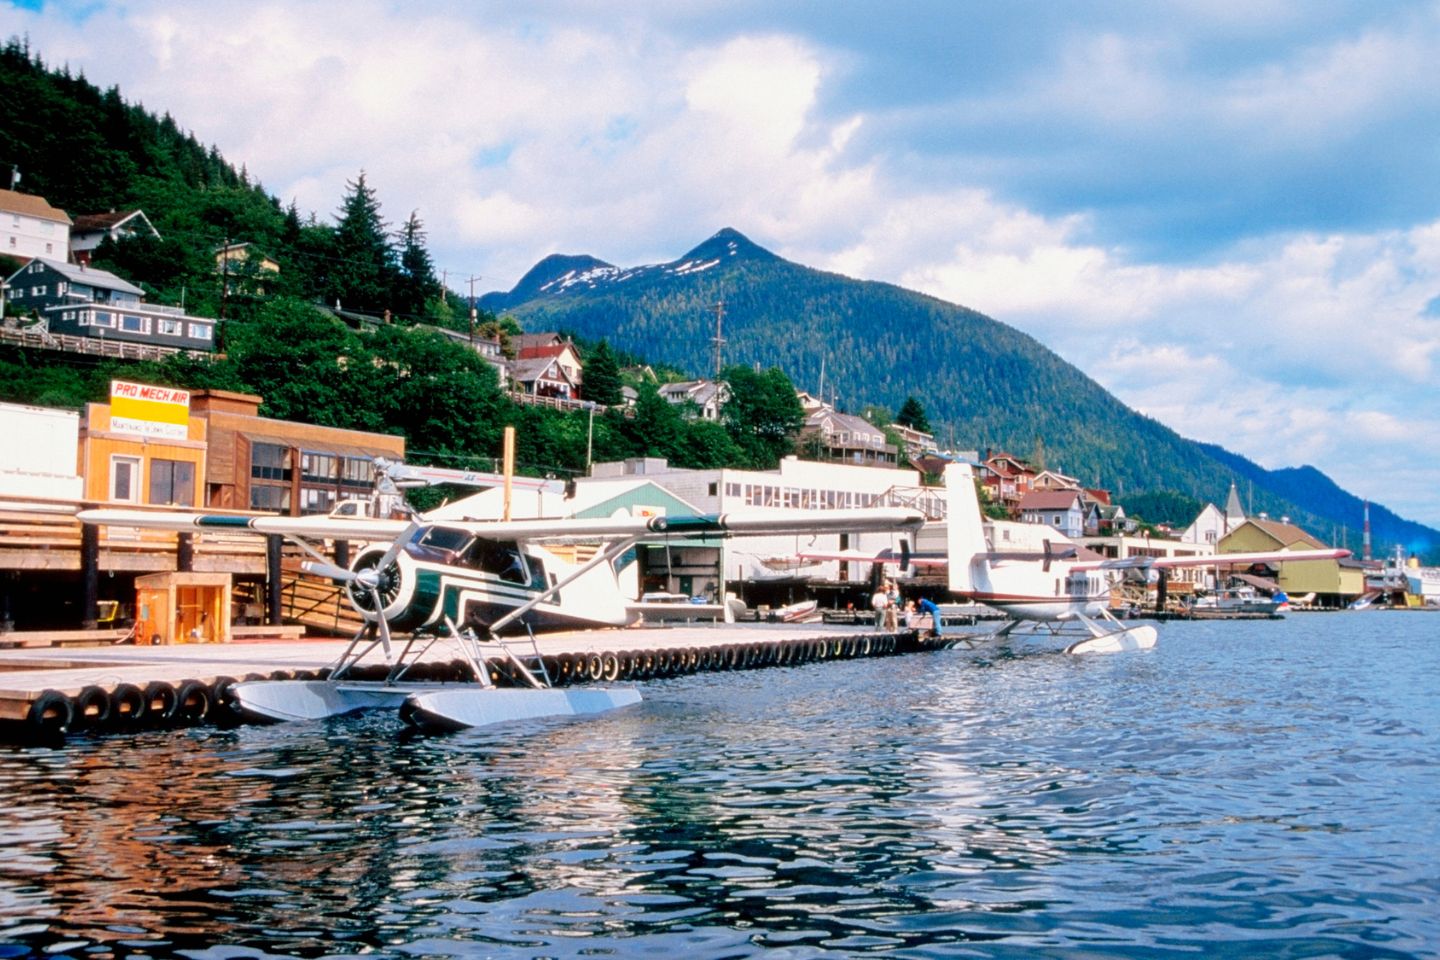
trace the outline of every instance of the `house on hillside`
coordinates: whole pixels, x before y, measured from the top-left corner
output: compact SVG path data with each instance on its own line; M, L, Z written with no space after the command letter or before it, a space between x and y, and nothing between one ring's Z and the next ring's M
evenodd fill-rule
M583 381L583 364L578 350L573 342L556 333L516 334L509 339L515 361L547 359L553 358L563 373L563 378L571 385L573 392L572 397L578 399Z
M725 382L700 379L666 384L659 388L659 395L668 402L674 405L681 406L692 403L697 415L703 420L718 421L724 404L730 399L730 388Z
M222 276L226 294L231 295L244 295L263 296L265 292L265 276L277 277L280 272L280 265L249 242L225 244L215 248L216 274Z
M531 396L579 401L580 385L572 376L568 367L559 355L512 359L506 365L509 382L518 391Z
M68 258L72 221L65 212L51 206L44 198L11 190L0 190L0 253L19 258L42 257L62 260Z
M141 209L126 211L110 211L106 213L77 215L71 228L69 244L70 258L73 262L88 266L91 262L93 253L107 238L116 241L141 236L161 237Z
M1069 538L1075 539L1098 530L1099 522L1098 507L1087 500L1082 490L1076 489L1058 490L1032 490L1018 503L1018 517L1022 523L1050 525Z
M1031 490L1032 483L1037 474L1025 461L1007 453L998 453L986 457L979 472L980 479L987 492L990 502L1004 507L1012 516L1016 515L1020 503Z
M42 319L49 334L76 336L187 350L212 351L215 344L214 319L188 316L179 308L142 303L143 290L109 272L56 260L36 258L8 278L12 310L34 312Z
M1082 486L1078 479L1058 472L1046 469L1039 472L1034 475L1030 482L1031 489L1037 491L1080 490Z
M827 407L821 407L806 417L796 446L810 459L842 462L858 466L893 467L898 466L898 447L887 442L884 431L860 417L835 411Z
M926 454L936 452L936 446L933 434L897 423L889 423L889 428L901 439L905 453L905 458L912 463L918 460Z

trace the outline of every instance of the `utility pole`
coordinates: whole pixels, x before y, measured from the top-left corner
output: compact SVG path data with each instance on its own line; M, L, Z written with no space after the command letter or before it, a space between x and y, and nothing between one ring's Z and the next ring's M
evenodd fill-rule
M447 288L448 270L442 269L441 302L443 306L447 301Z
M722 335L722 326L725 307L724 301L720 299L715 306L716 316L716 322L715 335L712 339L715 353L715 375L718 381L722 368L723 347L726 342Z
M479 275L468 277L467 282L469 286L469 329L471 345L473 350L478 316L476 305L474 287L475 283L483 278Z
M224 239L222 249L222 298L220 308L220 319L225 320L227 316L226 310L228 301L228 272L230 241L228 234Z

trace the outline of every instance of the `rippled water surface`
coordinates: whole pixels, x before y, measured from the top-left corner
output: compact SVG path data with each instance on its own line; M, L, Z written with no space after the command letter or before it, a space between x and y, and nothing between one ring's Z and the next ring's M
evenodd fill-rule
M1028 648L1009 656L954 652L689 677L643 684L646 703L596 720L546 722L507 731L410 738L388 714L314 724L80 738L59 749L0 747L0 955L202 957L339 955L552 957L1151 956L1404 957L1440 954L1440 614L1298 614L1282 622L1166 625L1154 652L1077 658Z

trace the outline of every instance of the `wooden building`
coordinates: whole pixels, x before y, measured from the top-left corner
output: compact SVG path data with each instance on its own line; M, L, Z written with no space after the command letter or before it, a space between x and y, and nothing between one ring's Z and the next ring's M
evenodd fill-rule
M379 455L398 462L404 460L404 437L306 424L258 416L262 397L222 390L201 390L192 396L192 412L208 424L209 454L204 480L204 505L215 508L270 511L292 515L327 513L339 498L369 496L373 483L373 459Z
M189 392L116 381L112 386L111 404L88 403L79 434L78 472L83 479L85 501L100 503L195 506L200 503L200 479L206 472L206 422L189 415Z

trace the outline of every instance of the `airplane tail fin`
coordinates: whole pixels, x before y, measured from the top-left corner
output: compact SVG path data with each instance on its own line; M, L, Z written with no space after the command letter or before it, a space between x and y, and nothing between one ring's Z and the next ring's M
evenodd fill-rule
M945 477L947 492L947 547L950 591L960 593L968 592L974 589L973 561L976 557L987 552L982 518L971 465L963 463L953 463L946 466Z

